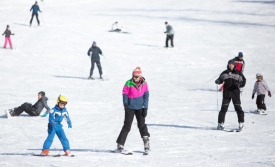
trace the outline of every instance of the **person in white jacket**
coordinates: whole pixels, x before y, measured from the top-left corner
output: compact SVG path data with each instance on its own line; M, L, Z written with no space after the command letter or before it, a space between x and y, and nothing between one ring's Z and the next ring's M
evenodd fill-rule
M266 82L266 81L263 80L263 75L261 73L257 73L256 75L257 81L255 82L253 91L252 95L252 99L254 99L255 92L256 94L257 92L257 97L256 101L257 107L258 108L257 111L259 114L264 114L266 111L266 106L264 102L265 96L266 91L268 91L268 96L272 97L271 96L271 92Z
M120 32L122 27L119 27L118 22L115 22L114 24L113 22L112 29L110 30Z

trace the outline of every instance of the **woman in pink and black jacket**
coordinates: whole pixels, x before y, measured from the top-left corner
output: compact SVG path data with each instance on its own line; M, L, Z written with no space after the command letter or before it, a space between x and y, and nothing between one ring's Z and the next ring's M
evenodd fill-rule
M149 97L149 91L147 83L145 79L142 75L142 71L141 71L140 67L136 67L132 74L132 78L130 80L126 81L126 83L123 88L122 92L123 96L123 103L125 111L125 114L124 125L120 133L116 142L117 142L117 150L122 153L126 139L129 132L130 131L134 116L136 116L137 121L140 134L144 142L144 146L146 153L150 148L149 143L149 139L150 135L148 131L147 126L145 123L145 118L147 114Z

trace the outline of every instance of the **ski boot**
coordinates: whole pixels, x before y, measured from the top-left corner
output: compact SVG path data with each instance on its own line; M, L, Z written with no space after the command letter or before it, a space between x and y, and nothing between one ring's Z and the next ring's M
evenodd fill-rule
M145 153L146 153L147 155L150 150L150 146L149 137L147 136L143 136L144 148Z
M9 109L5 111L5 112L7 116L8 117L17 116L15 112L13 111L16 109Z
M239 131L242 131L244 128L244 124L245 123L241 122L239 124Z
M100 79L104 79L103 78L100 74Z
M41 154L39 155L48 156L49 154L49 150L42 150Z
M70 150L67 150L67 152L66 150L64 155L67 156L71 156Z
M90 76L87 78L93 80L95 79L91 76Z
M124 146L120 144L117 144L117 148L116 152L120 152L120 153L124 151Z
M223 123L218 123L217 130L224 130L224 126Z

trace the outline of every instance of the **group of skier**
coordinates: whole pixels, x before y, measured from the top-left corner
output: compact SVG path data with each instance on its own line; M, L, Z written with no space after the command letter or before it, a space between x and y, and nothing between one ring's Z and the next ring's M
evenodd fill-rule
M240 93L241 95L241 90L246 84L246 79L244 75L243 74L245 63L243 59L243 53L239 52L238 56L231 60L229 60L227 65L227 69L221 73L219 77L215 82L217 84L223 84L219 90L224 92L223 93L223 98L222 102L221 109L218 116L218 124L217 129L220 130L224 130L224 128L225 116L229 106L231 100L233 101L234 107L237 113L239 125L239 131L241 131L244 127L244 112L242 109L241 104ZM266 111L266 107L264 101L266 91L268 91L268 94L271 98L271 92L267 84L263 79L263 75L261 73L257 73L256 76L257 80L254 86L253 92L252 95L252 99L254 99L254 96L257 91L257 98L256 102L257 106L258 109L256 111L260 114L264 114Z
M6 29L2 35L5 35L5 40L3 48L6 49L7 47L7 42L12 50L13 49L12 42L10 36L11 35L16 35L13 33L11 33L10 26L8 25L7 24ZM30 10L31 12L32 10L32 14L30 22L30 26L32 25L33 17L36 16L37 22L39 27L40 23L38 16L38 12L41 12L37 2L37 0L34 5L33 4Z

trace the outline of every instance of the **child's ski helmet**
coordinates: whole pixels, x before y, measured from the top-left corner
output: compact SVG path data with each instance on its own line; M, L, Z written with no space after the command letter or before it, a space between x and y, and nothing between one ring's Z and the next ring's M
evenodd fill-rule
M62 95L60 95L57 100L56 104L59 105L57 104L62 103L67 104L68 101L66 97Z
M256 76L256 78L260 77L263 78L263 75L261 73L257 73Z

